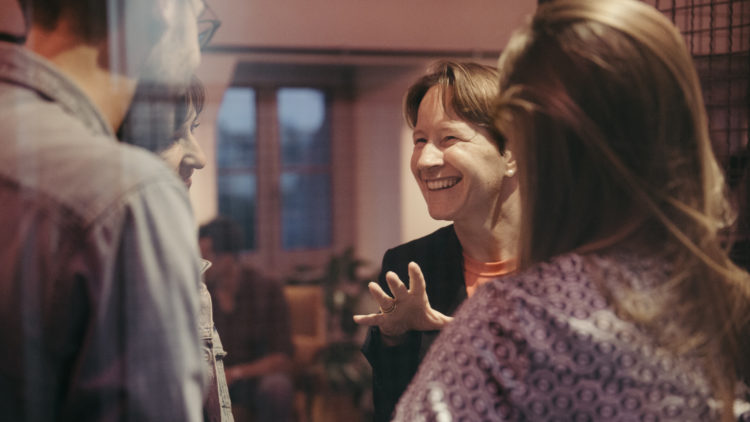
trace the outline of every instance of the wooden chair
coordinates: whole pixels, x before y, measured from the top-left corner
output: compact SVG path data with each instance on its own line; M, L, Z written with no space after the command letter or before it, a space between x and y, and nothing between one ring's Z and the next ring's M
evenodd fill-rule
M295 408L300 422L310 422L316 388L319 382L319 376L314 366L318 352L326 345L326 312L323 300L323 291L320 285L285 285L284 291L289 307L292 339L295 349L293 361L293 365L295 384Z

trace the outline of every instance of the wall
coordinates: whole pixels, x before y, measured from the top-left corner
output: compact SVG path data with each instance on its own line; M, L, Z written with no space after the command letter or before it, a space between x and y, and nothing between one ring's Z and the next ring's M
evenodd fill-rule
M389 50L434 50L497 51L502 47L513 29L521 23L524 16L536 6L536 0L382 0L374 1L352 0L245 0L241 2L234 0L209 0L210 5L223 22L221 30L216 35L214 45L238 46L362 49Z

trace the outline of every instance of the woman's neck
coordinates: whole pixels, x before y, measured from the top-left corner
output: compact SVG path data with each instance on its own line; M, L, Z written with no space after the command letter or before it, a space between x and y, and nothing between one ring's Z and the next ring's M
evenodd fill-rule
M509 259L516 257L517 250L518 232L516 227L510 227L508 224L502 223L490 228L483 226L474 226L457 222L454 225L457 236L465 254L478 261L485 262L496 262Z
M517 257L517 248L519 236L520 219L520 205L516 193L500 205L497 211L493 211L489 217L484 219L478 218L471 218L454 221L454 227L465 254L474 259L483 262L496 262Z

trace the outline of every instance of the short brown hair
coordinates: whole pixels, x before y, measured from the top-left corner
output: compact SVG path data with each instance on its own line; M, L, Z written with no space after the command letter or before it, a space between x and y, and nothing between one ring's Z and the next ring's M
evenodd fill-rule
M18 0L23 11L28 26L35 25L49 31L54 30L63 16L70 18L79 36L90 42L101 40L107 35L108 15L108 6L111 2L104 0ZM115 7L121 10L123 5L123 1L117 1Z
M213 251L218 254L231 254L235 255L241 253L243 246L243 235L241 226L237 222L230 218L225 216L219 216L211 221L200 226L199 231L199 239L207 238L211 239Z
M502 153L505 149L505 137L495 128L493 106L498 90L498 84L499 76L496 68L473 62L459 62L444 60L435 63L429 68L428 73L415 82L408 90L404 99L404 116L410 127L416 126L419 106L428 90L434 86L451 89L450 104L443 104L446 109L450 108L454 112L462 119L487 131Z
M193 76L189 85L178 91L172 86L157 85L146 83L139 83L129 110L118 132L118 138L123 142L139 146L156 153L160 153L171 146L182 137L186 136L185 129L189 130L192 122L188 122L191 110L195 110L196 117L200 114L204 106L206 94L204 85L197 77Z

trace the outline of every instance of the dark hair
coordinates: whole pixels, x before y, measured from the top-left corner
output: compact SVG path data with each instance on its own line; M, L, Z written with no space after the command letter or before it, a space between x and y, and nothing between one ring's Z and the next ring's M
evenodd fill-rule
M187 131L192 122L188 122L188 118L191 110L195 110L195 117L199 116L203 109L205 104L206 92L203 83L194 74L189 84L182 95L181 94L176 103L177 105L174 118L174 127L177 132L181 128L185 128L187 122ZM178 138L185 135L185 133L180 133Z
M177 92L171 87L146 83L139 83L129 110L118 132L119 139L124 142L142 147L156 153L160 152L168 148L178 140L186 135L185 131L190 130L191 122L187 121L191 110L195 110L196 118L202 111L204 106L206 94L204 86L198 78L193 76L189 85Z
M77 33L86 41L97 41L102 39L107 35L108 13L108 1L104 0L18 0L25 17L28 26L36 25L48 31L54 30L60 20L64 15L70 18ZM122 1L118 1L115 6L121 10L124 4Z
M434 86L439 86L443 89L442 94L445 110L451 109L462 119L487 131L502 153L505 149L505 138L494 126L494 100L497 94L498 86L498 73L496 68L472 62L458 62L445 60L437 62L430 66L428 73L415 82L408 90L405 96L403 108L406 121L412 128L416 126L419 106L428 90ZM445 104L445 88L451 88L451 104Z
M211 238L213 251L216 253L224 253L237 254L242 250L243 242L242 228L237 222L230 218L222 216L220 216L201 226L199 230L199 238Z
M155 13L153 0L19 0L20 5L26 21L27 27L37 26L46 31L54 31L63 18L70 23L70 30L85 43L95 43L106 39L109 34L108 30L116 28L120 31L137 32L139 41L155 44L163 35L168 24L163 13ZM186 0L177 0L185 5Z

